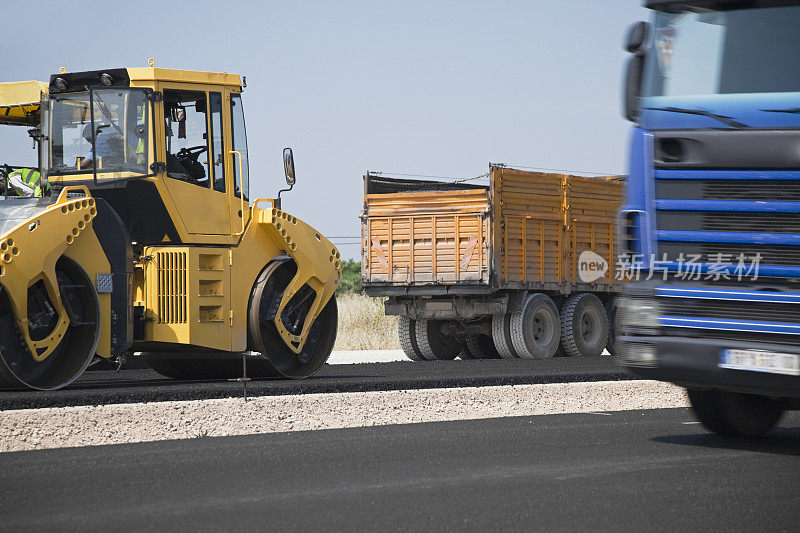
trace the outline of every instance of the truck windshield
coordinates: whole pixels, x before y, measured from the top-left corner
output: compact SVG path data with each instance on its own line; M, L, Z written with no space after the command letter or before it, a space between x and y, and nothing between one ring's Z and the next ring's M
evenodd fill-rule
M747 93L790 92L800 91L800 6L736 10L671 13L656 13L652 45L646 68L643 96L647 97Z
M86 92L51 96L49 108L49 175L91 173L96 163L98 173L120 172L147 175L149 171L148 160L151 125L150 103L143 90L133 89L93 90L93 114L90 109L90 94ZM94 150L91 143L93 129L95 138Z

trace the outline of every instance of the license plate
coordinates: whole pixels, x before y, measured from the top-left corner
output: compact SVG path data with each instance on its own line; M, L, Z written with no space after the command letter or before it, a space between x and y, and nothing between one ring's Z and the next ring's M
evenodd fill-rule
M719 367L723 368L741 370L779 374L793 375L796 376L800 375L800 355L794 354L773 352L758 350L724 349L721 353Z

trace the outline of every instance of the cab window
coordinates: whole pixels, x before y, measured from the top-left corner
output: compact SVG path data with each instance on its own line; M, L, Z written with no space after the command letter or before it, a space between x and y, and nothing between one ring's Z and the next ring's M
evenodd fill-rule
M213 171L214 190L221 192L225 192L224 156L223 145L222 104L222 97L220 92L213 92L209 94L209 101L211 112L211 154L209 159L212 163Z
M244 114L241 97L239 94L232 94L231 97L232 143L233 149L241 155L232 154L233 158L234 193L238 198L243 190L245 200L249 200L249 183L248 156Z
M205 93L200 91L164 90L164 97L166 150L166 164L168 177L208 188L211 181L207 170L208 156L207 105Z

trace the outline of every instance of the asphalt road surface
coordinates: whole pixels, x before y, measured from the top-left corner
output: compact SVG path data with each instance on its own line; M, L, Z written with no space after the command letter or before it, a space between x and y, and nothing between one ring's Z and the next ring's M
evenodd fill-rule
M768 438L735 439L711 435L695 422L688 409L557 415L256 435L0 454L0 530L81 530L122 531L148 529L169 531L350 530L452 531L469 530L621 531L678 530L747 531L797 531L800 508L800 414L790 414Z
M610 356L586 358L555 358L540 360L485 360L370 363L343 365L326 365L314 376L301 380L261 380L249 382L248 390L249 395L266 395L368 391L454 387L528 384L631 379L622 369L616 366ZM208 399L243 395L241 383L222 381L177 381L162 377L150 369L115 371L106 370L85 372L77 381L67 388L55 391L0 391L0 409L15 409L155 401Z

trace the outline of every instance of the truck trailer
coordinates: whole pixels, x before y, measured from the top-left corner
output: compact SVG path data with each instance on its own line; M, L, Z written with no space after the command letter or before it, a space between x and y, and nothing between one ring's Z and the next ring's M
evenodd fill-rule
M362 284L367 295L385 298L385 314L399 316L398 336L405 354L412 360L507 358L545 358L560 354L572 356L600 355L606 347L613 352L610 323L614 320L614 298L621 288L616 273L615 214L622 202L623 178L619 176L590 177L522 170L491 163L485 184L463 181L452 182L398 178L370 172L364 176L364 205L362 215Z
M754 435L769 431L786 409L797 408L800 397L800 74L800 1L771 1L648 0L644 5L653 10L653 21L634 24L625 43L630 56L625 93L625 114L633 123L626 205L620 214L626 269L632 277L620 302L618 360L639 377L673 382L686 388L695 414L706 427L718 433Z

